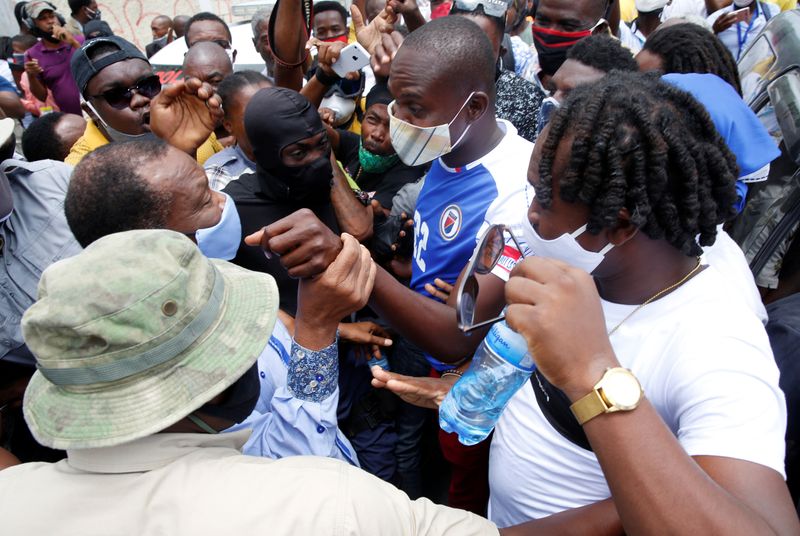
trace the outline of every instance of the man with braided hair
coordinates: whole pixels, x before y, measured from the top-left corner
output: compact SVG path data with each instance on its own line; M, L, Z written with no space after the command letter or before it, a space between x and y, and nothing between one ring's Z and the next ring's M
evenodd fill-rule
M713 244L718 224L731 214L737 170L731 155L702 106L686 93L643 75L619 73L595 85L575 89L541 136L531 160L528 179L537 192L527 217L526 241L537 255L518 264L506 289L509 324L525 336L538 367L535 379L515 395L496 428L490 462L490 517L503 526L562 512L564 517L579 515L613 531L654 533L789 534L800 529L783 481L785 405L765 331L757 316L733 296L716 266L700 264L701 247ZM548 421L558 400L567 400L588 441L585 448L559 433ZM603 388L604 405L592 405Z
M516 392L498 422L491 445L489 517L502 528L525 522L524 529L548 528L552 533L798 534L800 525L783 481L786 413L776 368L762 323L734 293L717 267L699 262L702 247L714 243L718 225L731 213L737 169L731 154L701 105L689 95L649 75L617 72L597 83L575 88L538 139L527 175L537 194L523 223L523 236L531 251L513 271L505 289L508 324L525 337L537 368L531 381ZM445 389L435 380L406 378L374 370L375 382L405 396L442 400Z
M636 56L641 72L660 71L664 73L686 73L715 74L733 86L740 95L742 94L740 78L736 62L728 49L712 33L700 26L692 23L681 23L660 28L650 35L641 51Z

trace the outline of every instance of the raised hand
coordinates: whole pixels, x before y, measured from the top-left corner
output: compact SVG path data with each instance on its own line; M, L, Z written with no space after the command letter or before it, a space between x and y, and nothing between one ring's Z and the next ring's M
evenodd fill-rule
M609 367L619 366L608 337L600 300L594 280L588 273L557 260L534 256L525 259L516 265L505 288L506 300L509 304L506 314L506 321L511 328L524 336L539 371L554 385L562 389L567 395L584 396Z
M350 8L358 42L368 51L370 55L374 55L375 49L381 42L382 38L382 34L387 34L393 31L397 16L389 4L367 25L365 25L364 18L357 6L354 3Z
M291 277L304 278L315 276L326 270L342 249L342 240L336 235L308 209L301 209L246 237L244 242L248 245L261 247L268 256L274 254L279 255L281 264L285 267Z
M175 147L188 153L194 155L197 150L208 138L223 115L220 98L214 92L212 87L196 78L189 78L164 87L160 93L151 102L150 110L151 118L150 124L153 133Z
M391 64L397 51L402 44L404 38L399 32L394 31L388 34L382 34L380 42L376 47L371 58L371 66L376 77L384 78L388 78L390 73Z
M370 255L369 251L350 235L342 234L342 249L335 259L318 277L300 280L298 295L298 309L295 321L295 340L302 345L312 349L318 349L331 343L340 319L361 308L366 304L373 287L377 268Z

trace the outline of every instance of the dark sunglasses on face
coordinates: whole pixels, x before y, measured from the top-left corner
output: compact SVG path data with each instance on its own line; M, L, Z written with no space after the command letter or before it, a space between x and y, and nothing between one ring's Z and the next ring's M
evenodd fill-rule
M112 107L120 110L130 106L134 93L139 94L149 99L153 98L160 93L162 87L160 79L157 75L152 75L139 80L134 86L127 88L114 88L98 95L95 95L90 98L102 98Z
M481 6L485 15L488 16L502 19L505 23L506 12L510 4L505 0L455 0L452 7L452 10L471 13Z

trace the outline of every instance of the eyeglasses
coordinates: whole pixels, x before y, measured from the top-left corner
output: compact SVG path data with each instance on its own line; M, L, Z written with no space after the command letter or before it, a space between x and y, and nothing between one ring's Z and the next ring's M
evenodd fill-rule
M505 20L506 13L510 5L509 0L455 0L452 9L454 10L473 13L479 6L481 6L485 15L498 18Z
M152 75L139 80L134 86L127 88L114 88L98 95L91 96L91 98L102 98L112 107L119 110L129 107L134 94L135 93L139 94L149 99L153 98L160 93L162 87L160 79L157 75Z
M487 274L491 272L502 257L507 248L507 235L512 241L522 259L524 256L523 249L509 228L504 225L498 224L490 226L474 252L467 267L466 273L459 284L456 293L456 310L458 326L462 332L467 333L478 328L488 326L504 319L504 314L491 319L475 323L475 306L479 289L475 274Z

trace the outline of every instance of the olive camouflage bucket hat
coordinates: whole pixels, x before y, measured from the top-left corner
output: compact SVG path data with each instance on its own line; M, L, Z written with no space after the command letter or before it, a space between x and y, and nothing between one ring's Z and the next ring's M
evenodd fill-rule
M96 241L77 256L55 263L44 272L39 283L38 300L26 312L21 323L24 338L37 360L37 368L24 395L24 415L35 438L44 445L62 450L114 446L156 433L177 422L229 387L252 366L270 338L277 314L278 292L274 280L268 275L245 270L226 262L207 259L185 235L165 230L142 230L113 234Z

